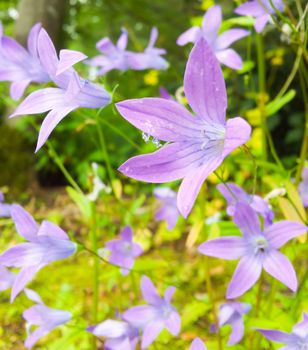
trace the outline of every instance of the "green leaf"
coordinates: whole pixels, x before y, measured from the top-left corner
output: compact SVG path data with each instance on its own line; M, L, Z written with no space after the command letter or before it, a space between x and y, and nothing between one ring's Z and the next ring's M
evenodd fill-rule
M77 191L71 187L67 187L66 189L68 194L72 200L76 203L80 210L83 215L86 219L90 219L91 215L91 206L89 200L82 194Z
M267 116L270 116L276 113L283 107L288 103L295 97L296 93L296 92L293 88L286 93L286 94L281 97L277 99L277 98L272 101L266 105L266 112Z

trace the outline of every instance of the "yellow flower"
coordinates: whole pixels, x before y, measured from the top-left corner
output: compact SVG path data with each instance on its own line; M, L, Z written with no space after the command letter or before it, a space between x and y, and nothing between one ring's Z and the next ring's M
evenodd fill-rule
M156 70L150 70L149 72L144 75L144 81L146 85L155 86L158 84L159 80L159 72Z

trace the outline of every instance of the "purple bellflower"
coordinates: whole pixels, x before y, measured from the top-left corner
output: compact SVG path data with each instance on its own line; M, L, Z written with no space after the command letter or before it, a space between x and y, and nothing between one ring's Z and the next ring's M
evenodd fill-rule
M178 220L180 214L177 205L176 192L167 187L157 187L154 191L154 196L161 202L161 207L157 211L155 216L157 221L165 220L167 223L168 230L172 230L175 226Z
M288 333L276 330L264 329L256 329L261 333L268 339L275 342L286 344L281 350L304 350L308 349L308 313L304 312L302 321L296 324L293 328L291 333Z
M249 312L251 308L250 304L237 302L228 302L220 306L219 315L219 328L227 324L228 324L232 327L232 331L227 345L233 345L241 341L244 334L244 330L243 315Z
M243 237L235 236L223 237L207 241L199 246L199 252L205 255L229 260L240 259L227 291L227 298L231 299L239 297L252 287L259 278L263 269L295 292L297 288L297 278L293 266L287 257L277 250L294 237L304 234L308 228L301 223L289 221L281 221L267 227L262 231L257 213L251 207L245 203L238 203L235 211L234 222L241 230Z
M66 323L70 320L72 316L70 312L61 310L53 309L48 307L43 303L41 299L37 294L37 293L31 290L25 290L26 294L28 298L36 302L36 304L23 312L23 317L27 323L27 329L30 330L34 326L38 326L34 331L30 331L26 340L24 344L27 349L30 350L38 340L46 335L50 332L57 327Z
M0 192L0 218L3 217L10 217L11 215L10 211L11 209L11 205L9 204L4 203L5 198L2 192Z
M308 166L307 166L303 169L302 174L302 180L304 180L300 183L298 188L299 192L300 195L303 202L304 207L308 208Z
M190 350L207 350L206 346L204 344L201 339L197 337L197 338L194 339L189 349Z
M269 204L261 197L257 195L250 195L244 191L241 187L235 184L231 183L227 183L225 184L221 184L217 185L217 188L224 197L228 203L227 211L227 215L234 216L236 204L239 202L244 202L251 206L251 208L259 214L264 218L264 225L267 226L273 223L274 214Z
M28 51L13 39L2 34L2 26L0 22L0 81L11 81L10 94L13 99L18 100L23 94L28 85L32 82L37 83L45 83L51 80L49 76L40 62L38 55L37 42L39 33L41 29L41 24L39 23L33 26L28 37Z
M233 49L229 48L232 43L249 35L247 30L235 28L226 31L219 35L218 33L222 22L222 13L220 5L214 5L206 12L203 18L202 27L195 26L182 33L177 40L177 44L181 46L185 45L190 42L195 43L202 37L204 37L214 52L219 62L233 69L241 69L243 65L241 57Z
M168 287L163 298L158 294L151 280L144 275L141 279L141 288L143 297L148 303L148 305L142 305L130 308L130 309L123 313L123 319L142 331L142 339L141 348L144 349L148 347L158 336L165 327L168 331L175 336L179 334L181 326L181 320L179 315L175 308L171 304L172 297L175 291L175 287Z
M59 60L54 46L50 38L45 30L41 28L38 38L38 53L41 62L50 77L58 87L57 88L51 87L38 90L30 94L17 108L11 116L12 117L28 114L37 114L49 111L41 126L36 151L37 152L47 140L53 130L61 120L71 112L81 107L88 108L101 108L107 105L110 101L110 96L104 88L81 78L71 66L87 57L79 52L68 50L61 50Z
M23 290L25 286L41 268L54 261L60 260L68 257L75 253L77 248L75 243L71 242L68 238L67 234L60 228L52 223L44 220L40 226L39 226L28 212L18 205L12 205L11 213L17 232L29 242L19 244L9 249L0 255L0 265L8 267L12 267L21 268L17 276L12 287L11 298L11 303L19 293Z
M121 233L121 239L117 240L111 240L104 245L112 252L109 258L109 262L116 265L122 267L120 272L124 275L130 274L129 273L134 264L135 258L141 255L143 251L140 245L133 242L133 232L130 226L126 226Z
M87 328L88 331L99 337L103 337L107 338L105 342L105 350L135 350L139 339L139 333L138 329L133 326L128 322L108 319L94 326L91 326Z
M250 138L251 128L246 121L239 117L226 121L227 95L223 75L218 61L205 39L201 38L193 48L187 63L184 80L184 88L186 97L196 116L194 116L180 104L174 101L161 98L147 98L127 100L117 103L116 106L121 115L132 124L143 132L167 143L156 152L131 158L118 169L128 177L147 182L162 183L183 179L177 197L177 205L181 214L186 218L191 210L201 187L207 176L220 166L226 156Z
M254 1L249 1L239 6L235 11L236 14L246 16L253 16L255 19L254 27L257 33L262 32L264 28L271 18L271 15L275 14L275 10L272 6L269 0L252 0ZM273 0L274 7L281 12L284 10L284 4L282 0Z

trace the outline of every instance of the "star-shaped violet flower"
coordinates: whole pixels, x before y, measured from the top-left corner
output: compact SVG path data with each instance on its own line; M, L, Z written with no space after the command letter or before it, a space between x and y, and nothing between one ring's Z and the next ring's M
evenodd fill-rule
M272 6L269 0L252 0L254 1L249 1L239 6L235 11L236 14L246 16L253 16L255 19L254 27L257 33L262 32L264 28L271 18L271 15L275 14L275 10ZM282 12L285 6L283 0L272 0L274 6L278 11Z
M26 293L28 298L38 303L23 312L23 318L27 321L28 336L24 344L27 349L31 350L35 343L41 338L49 333L57 327L66 323L71 319L72 315L70 312L61 310L53 309L48 307L44 304L39 296L35 292L31 290L27 290ZM34 326L39 326L33 331L29 330Z
M176 192L167 187L157 187L154 191L154 196L161 202L161 207L157 211L155 217L157 221L165 220L167 223L168 230L172 230L175 226L178 220L180 214L177 205Z
M297 279L295 271L291 263L287 257L278 251L283 245L293 238L306 233L307 227L301 223L289 221L281 221L267 227L262 231L257 213L251 207L245 203L237 203L236 210L233 218L235 223L241 230L243 237L237 236L232 236L222 237L208 241L200 245L198 249L200 253L205 255L229 260L240 259L227 291L227 298L231 299L239 297L252 287L259 278L263 269L295 292L297 288Z
M261 197L257 195L250 195L244 191L241 187L235 184L231 183L227 183L225 184L221 184L217 185L217 188L227 201L228 202L227 213L228 215L233 216L235 212L235 207L238 202L243 202L249 204L253 210L254 210L264 218L264 222L265 226L272 225L274 217L274 213L271 208L269 204Z
M126 226L121 233L121 239L115 240L111 240L104 245L111 251L109 258L109 262L116 265L122 267L120 272L124 275L130 274L129 273L134 264L135 258L141 255L143 251L140 245L133 242L133 232L131 226Z
M221 305L219 312L219 328L227 324L228 324L232 327L232 331L228 341L228 345L233 345L241 341L244 334L244 330L243 315L249 312L251 308L250 304L237 302L228 302Z
M5 198L2 192L0 192L0 218L3 217L10 217L11 215L10 211L11 209L11 205L9 204L4 203Z
M123 319L142 331L142 339L141 348L144 349L148 347L158 336L165 327L168 331L175 336L179 334L181 326L181 320L179 315L175 308L171 304L172 297L175 291L175 287L168 287L163 298L158 294L151 280L144 275L141 279L141 288L143 297L148 303L148 305L142 305L130 308L130 309L123 313Z
M177 102L161 98L145 98L128 100L117 103L116 106L121 115L132 124L143 132L167 143L156 152L131 158L118 169L128 177L147 182L156 183L163 183L183 179L177 197L177 204L180 212L186 218L191 210L204 180L216 169L220 166L226 156L250 138L251 128L246 121L239 117L226 121L227 95L223 75L218 61L205 39L201 38L193 48L187 63L184 80L184 88L186 97L196 116L192 115L189 111Z
M291 333L287 333L282 331L267 329L256 329L261 333L268 339L275 342L282 343L287 345L279 349L284 350L304 350L308 348L308 313L304 312L303 315L303 320L296 324L293 328Z
M305 166L302 172L302 179L303 181L299 184L298 188L300 196L302 200L304 207L308 208L308 166Z
M87 328L88 331L99 337L106 337L105 346L105 350L135 350L139 339L139 333L138 329L133 326L128 322L109 319L94 326L91 326Z
M79 77L77 73L71 66L87 57L79 52L68 50L61 50L59 60L54 46L50 38L45 30L41 28L38 38L38 53L41 62L50 77L58 87L50 87L38 90L30 94L17 108L11 116L12 117L28 114L37 114L49 111L41 126L36 151L37 152L47 140L53 130L61 120L71 112L81 107L88 108L101 108L107 105L111 99L109 93L102 87L92 83Z
M219 35L218 33L222 23L222 13L220 5L215 5L208 9L203 18L202 25L201 27L195 26L182 33L177 40L177 44L181 46L185 45L190 42L194 43L202 37L204 37L207 41L214 52L219 62L233 69L241 69L243 65L242 59L237 52L230 48L230 45L239 40L249 35L247 30L236 28L228 30Z
M39 23L33 26L28 37L28 51L13 39L2 34L2 26L0 22L0 81L11 81L10 94L13 99L18 100L23 94L28 85L32 82L37 83L45 83L50 81L50 77L40 62L38 55L37 42L39 33L41 29L41 24Z
M52 262L66 258L72 255L76 252L77 247L75 243L70 241L66 233L60 228L51 222L45 221L39 226L28 212L26 212L21 206L13 204L11 209L11 213L17 232L29 242L17 244L0 255L0 265L8 267L15 267L20 269L12 287L11 296L11 303L15 298L24 288L27 283L32 280L35 274L46 265Z
M198 337L194 339L189 349L190 350L207 350L207 349L203 342L200 338L198 338Z

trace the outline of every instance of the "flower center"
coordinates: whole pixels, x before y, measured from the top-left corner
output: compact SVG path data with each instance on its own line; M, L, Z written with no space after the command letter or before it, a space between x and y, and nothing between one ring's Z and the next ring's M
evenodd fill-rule
M123 242L122 247L123 253L130 253L132 249L132 247L131 243L127 242Z
M215 143L223 146L225 138L225 133L226 131L224 126L223 125L212 123L214 124L206 124L206 126L204 130L202 130L202 140L201 149L206 149L209 145L210 147L214 141Z
M256 254L260 252L263 253L267 250L268 246L268 243L265 237L263 236L257 236L254 240L254 253Z

